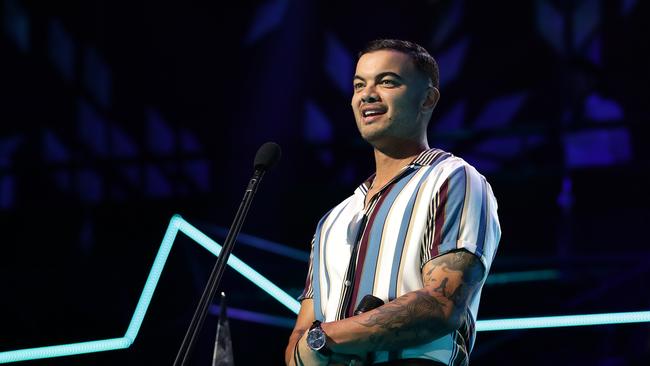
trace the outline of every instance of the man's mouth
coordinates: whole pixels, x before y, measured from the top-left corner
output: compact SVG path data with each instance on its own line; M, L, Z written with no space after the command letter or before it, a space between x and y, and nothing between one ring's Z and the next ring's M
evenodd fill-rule
M379 118L379 117L387 112L387 109L382 107L373 107L369 108L364 108L361 112L363 119L363 121L367 123L375 120Z

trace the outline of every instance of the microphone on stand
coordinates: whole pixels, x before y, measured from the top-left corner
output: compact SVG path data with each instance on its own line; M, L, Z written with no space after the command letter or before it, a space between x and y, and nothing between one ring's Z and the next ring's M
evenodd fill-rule
M257 170L263 170L265 171L270 169L277 164L281 157L281 148L277 143L273 142L266 142L259 148L256 154L254 161L254 168Z
M271 168L280 160L281 152L279 145L273 142L267 142L260 147L256 154L254 162L254 173L249 183L217 260L211 272L210 277L198 304L185 336L174 361L174 366L186 366L188 363L197 338L202 327L210 304L214 297L221 280L227 261L233 249L235 242L245 218L247 214L259 184L267 170Z

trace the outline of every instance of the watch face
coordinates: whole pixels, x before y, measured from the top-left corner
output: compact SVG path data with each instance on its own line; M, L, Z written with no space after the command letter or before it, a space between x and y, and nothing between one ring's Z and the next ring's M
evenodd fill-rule
M307 342L310 347L314 350L318 350L322 348L325 344L326 342L326 338L325 334L322 330L321 328L316 328L309 331L307 337Z

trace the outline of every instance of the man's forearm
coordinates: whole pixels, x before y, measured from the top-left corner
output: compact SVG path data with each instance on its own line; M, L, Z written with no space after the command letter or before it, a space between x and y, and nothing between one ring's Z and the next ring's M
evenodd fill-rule
M298 364L295 359L296 344L300 339L303 334L308 329L295 329L290 336L289 341L287 347L285 351L285 361L286 365L291 366Z
M425 343L444 335L457 327L456 311L454 311L454 303L447 298L444 293L432 288L424 288L406 294L376 309L360 315L335 322L322 324L324 331L331 338L333 351L342 353L359 354L382 350L396 350Z

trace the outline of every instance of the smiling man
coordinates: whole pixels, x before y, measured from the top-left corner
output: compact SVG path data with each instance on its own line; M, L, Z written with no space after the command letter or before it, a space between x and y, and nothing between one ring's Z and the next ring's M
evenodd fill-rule
M440 96L437 64L425 49L412 42L397 40L375 40L360 52L353 83L352 109L362 138L373 146L376 170L352 195L327 213L319 222L312 243L310 264L305 289L300 297L301 309L285 353L287 365L368 364L387 365L467 365L475 336L475 325L481 290L495 255L500 235L496 200L486 179L465 161L445 151L428 147L427 125ZM361 313L355 311L365 295L373 295L385 304Z

